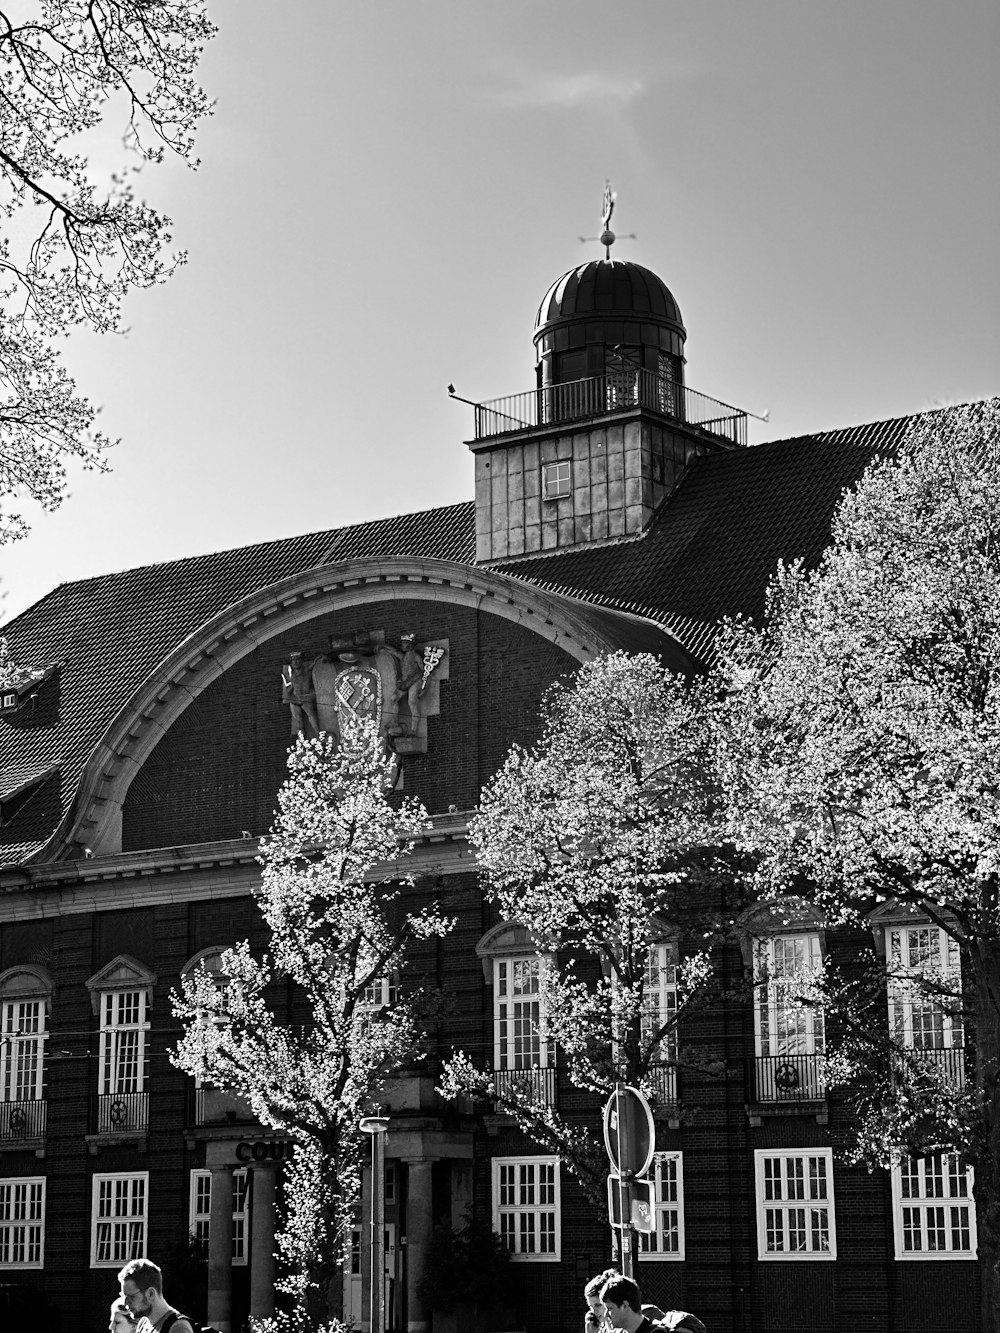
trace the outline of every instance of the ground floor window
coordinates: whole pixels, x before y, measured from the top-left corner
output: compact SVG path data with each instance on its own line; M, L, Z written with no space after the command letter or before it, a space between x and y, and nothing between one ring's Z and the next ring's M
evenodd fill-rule
M904 1157L895 1163L891 1171L895 1249L896 1259L975 1259L977 1254L976 1214L973 1199L973 1173L971 1168L965 1168L956 1153L943 1153L925 1157Z
M493 1160L493 1227L500 1233L514 1260L555 1261L560 1260L560 1202L559 1161L558 1157L531 1157L527 1158L497 1158Z
M685 1255L683 1181L683 1158L680 1152L656 1153L649 1175L654 1184L654 1204L655 1226L652 1233L640 1233L640 1249L644 1260L683 1260Z
M147 1230L148 1202L148 1173L128 1174L95 1174L93 1178L92 1209L91 1267L120 1267L130 1260L144 1255Z
M41 1177L0 1179L0 1268L42 1268L44 1256L44 1229L45 1179Z
M836 1259L836 1240L831 1149L812 1149L804 1152L755 1150L755 1184L758 1244L758 1258L767 1260Z
M211 1174L209 1170L198 1169L191 1172L190 1202L190 1234L207 1247L209 1236L211 1209ZM247 1264L246 1224L249 1177L247 1168L238 1168L233 1174L232 1249L232 1263L238 1266Z

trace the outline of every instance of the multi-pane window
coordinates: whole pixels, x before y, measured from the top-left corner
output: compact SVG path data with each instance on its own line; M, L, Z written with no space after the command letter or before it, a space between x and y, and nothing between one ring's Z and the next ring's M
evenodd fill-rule
M44 1235L45 1179L41 1177L0 1179L0 1269L21 1268L41 1268L44 1260Z
M148 1207L148 1173L129 1174L97 1174L93 1177L91 1267L120 1267L130 1259L140 1257L145 1253Z
M919 1051L959 1051L963 1044L963 1032L958 1000L961 988L961 966L958 945L944 930L933 924L888 926L887 937L888 998L890 1023L893 1035L902 1046ZM956 1081L961 1081L960 1061L955 1068Z
M232 1261L234 1265L245 1265L247 1261L247 1235L246 1230L249 1175L246 1168L237 1168L233 1173L232 1196ZM209 1238L211 1211L211 1171L198 1169L191 1172L190 1215L190 1232L193 1237L207 1246Z
M396 1003L398 996L398 984L394 978L380 978L369 984L365 989L362 1001L364 1008L374 1010L392 1006Z
M146 1036L149 1026L147 1015L147 991L140 988L103 993L101 1000L99 1092L103 1095L127 1095L143 1092L146 1080Z
M973 1173L971 1168L965 1168L956 1153L943 1153L925 1157L902 1157L892 1168L892 1187L895 1254L896 1259L974 1259L977 1255L976 1213L973 1198Z
M569 460L545 463L542 469L543 499L555 499L568 497L571 493L571 464Z
M824 1012L811 991L823 968L819 933L771 936L757 941L754 953L755 979L754 995L757 1096L760 1101L822 1097L824 1090L822 1056L825 1049Z
M532 1157L528 1158L498 1158L493 1160L493 1227L500 1233L514 1260L558 1261L560 1257L560 1191L558 1158Z
M4 1102L22 1102L40 1100L44 1094L44 1063L47 1028L46 1001L41 998L4 1000L0 1013L0 1028L2 1032L0 1043L0 1096Z
M649 1048L663 1031L651 1060L651 1065L662 1065L675 1060L677 1055L677 1033L674 1025L677 1011L677 947L674 941L652 944L647 953L643 989L643 1005L641 1015L641 1035L644 1048Z
M655 1154L650 1174L655 1190L655 1227L652 1233L640 1233L640 1248L644 1260L684 1260L685 1254L683 1180L683 1158L680 1152L662 1152Z
M758 1245L758 1259L836 1259L836 1242L831 1149L815 1149L796 1153L755 1150L755 1178Z
M541 970L544 962L536 955L494 959L495 1069L528 1069L546 1067L554 1063L554 1045L545 1038L541 993Z

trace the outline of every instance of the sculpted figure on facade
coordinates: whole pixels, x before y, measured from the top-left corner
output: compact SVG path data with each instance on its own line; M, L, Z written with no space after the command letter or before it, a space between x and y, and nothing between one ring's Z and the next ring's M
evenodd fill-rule
M291 652L289 663L282 668L282 701L289 705L292 734L315 739L321 728L317 709L316 692L313 680L314 661L307 661L301 650Z

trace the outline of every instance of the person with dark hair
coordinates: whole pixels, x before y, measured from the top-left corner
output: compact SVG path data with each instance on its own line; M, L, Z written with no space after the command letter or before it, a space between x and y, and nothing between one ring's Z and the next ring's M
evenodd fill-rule
M644 1309L640 1289L633 1280L616 1274L606 1282L601 1291L601 1300L606 1310L606 1316L612 1328L625 1330L625 1333L659 1333L666 1330L677 1330L686 1333L708 1333L701 1321L687 1312L675 1310L665 1312L662 1318L651 1319Z
M161 1269L149 1259L133 1259L118 1272L122 1302L135 1318L145 1318L153 1333L194 1333L191 1321L167 1303L163 1295L163 1281Z
M609 1327L606 1317L606 1313L601 1296L602 1288L612 1279L621 1275L615 1268L608 1268L587 1283L584 1290L584 1294L588 1309L585 1319L585 1333L598 1333L598 1330L605 1329Z

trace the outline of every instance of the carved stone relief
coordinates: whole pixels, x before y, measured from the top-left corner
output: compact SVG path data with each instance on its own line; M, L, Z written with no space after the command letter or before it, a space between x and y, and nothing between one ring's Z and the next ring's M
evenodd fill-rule
M324 731L340 738L344 721L350 717L371 718L389 747L400 755L427 752L427 720L440 712L440 681L449 677L449 643L447 639L419 641L411 631L402 635L398 647L386 642L384 631L366 631L344 640L331 639L326 653L293 652L282 670L282 699L290 708L291 734L313 737Z

